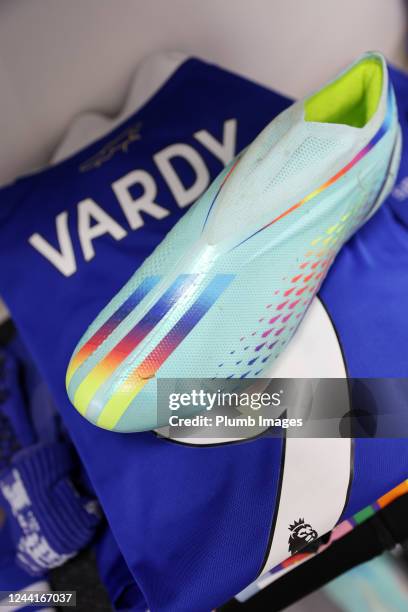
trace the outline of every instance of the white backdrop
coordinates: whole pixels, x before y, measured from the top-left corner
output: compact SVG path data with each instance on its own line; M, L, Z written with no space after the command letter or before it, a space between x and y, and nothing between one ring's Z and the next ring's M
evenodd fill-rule
M0 0L0 183L9 180L17 174L45 163L72 118L81 111L91 109L114 113L121 107L132 72L140 59L155 50L179 50L214 61L293 96L305 94L358 54L369 49L382 50L390 60L401 66L404 61L406 8L403 0L9 0Z

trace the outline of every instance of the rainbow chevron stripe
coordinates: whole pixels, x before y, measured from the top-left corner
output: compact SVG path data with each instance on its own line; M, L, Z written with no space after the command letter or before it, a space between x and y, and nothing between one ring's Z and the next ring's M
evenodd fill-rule
M138 375L142 378L150 378L167 359L201 319L233 280L234 275L223 275L219 274L210 282L199 297L164 338L159 343L137 369Z
M180 318L174 326L158 343L141 363L125 379L118 382L106 404L97 406L91 404L95 395L127 358L154 329L154 328L175 305L186 298L187 294L193 291L198 278L198 274L183 274L178 276L168 289L164 293L151 307L141 319L95 366L80 383L75 391L74 402L80 413L85 415L91 405L92 415L100 426L110 428L114 426L126 410L130 403L192 330L233 280L234 275L226 274L218 274L207 284L189 308ZM151 277L151 280L138 288L128 301L127 307L121 306L78 352L73 359L70 380L78 368L106 336L106 330L118 325L121 320L130 313L130 299L137 305L140 301L137 297L145 296L158 281L159 277Z
M223 275L219 274L214 277L186 312L143 361L140 365L135 368L112 396L103 409L97 421L99 426L109 429L113 428L137 395L190 332L198 323L229 285L233 279L235 275Z
M97 349L104 341L133 310L153 288L159 282L160 276L152 276L145 279L122 304L77 352L71 361L67 373L66 380L67 388L77 370Z
M98 389L147 336L159 322L185 294L196 280L197 275L180 275L141 319L116 345L93 369L83 380L75 392L74 402L81 415L85 413L92 398Z

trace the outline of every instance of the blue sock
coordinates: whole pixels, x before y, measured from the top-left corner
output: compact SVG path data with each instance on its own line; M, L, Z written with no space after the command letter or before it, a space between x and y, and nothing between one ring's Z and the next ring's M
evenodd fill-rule
M32 574L42 573L47 569L58 566L74 555L90 541L100 521L99 509L94 501L80 495L73 486L69 476L73 466L73 462L69 447L63 443L47 444L40 443L20 451L14 456L10 465L0 476L0 492L6 504L6 509L11 525L11 530L16 546L16 556L19 563Z
M16 550L16 559L25 570L37 575L62 564L90 542L100 521L100 511L96 500L80 494L73 485L71 476L77 465L72 447L68 443L57 440L50 442L38 442L19 382L17 360L6 350L0 349L0 503L5 509Z

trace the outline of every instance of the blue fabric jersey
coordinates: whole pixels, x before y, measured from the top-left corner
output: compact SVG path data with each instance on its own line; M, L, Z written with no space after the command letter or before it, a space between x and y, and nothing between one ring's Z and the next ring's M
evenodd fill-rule
M197 60L187 60L142 109L108 136L56 166L0 190L0 291L54 395L60 411L81 456L135 582L134 605L147 606L153 611L208 611L229 599L257 577L265 556L278 495L283 443L277 439L260 439L246 443L207 448L188 447L159 439L152 433L120 435L98 429L83 419L70 405L64 387L65 372L72 350L90 322L150 253L182 215L198 180L205 186L234 154L247 145L269 121L290 103L288 99L223 70ZM406 376L408 329L404 319L408 304L408 283L404 282L408 260L408 218L404 203L392 199L346 247L334 265L321 293L339 336L350 376ZM408 443L404 440L356 440L354 474L346 516L367 505L408 476ZM139 213L130 219L118 203L111 183L134 171L132 195ZM402 129L407 130L404 106L408 80L395 72L395 85L401 108ZM159 151L167 153L171 170L163 174L153 159ZM401 172L407 171L408 154Z

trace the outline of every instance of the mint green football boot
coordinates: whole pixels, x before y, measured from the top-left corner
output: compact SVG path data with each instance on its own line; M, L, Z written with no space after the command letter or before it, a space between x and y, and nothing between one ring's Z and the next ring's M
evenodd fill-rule
M89 327L76 348L68 368L66 382L69 397L78 411L92 423L112 431L131 432L152 429L169 423L157 415L157 378L259 378L290 342L342 245L379 207L391 190L399 165L401 138L394 95L384 58L379 53L367 53L317 92L291 106L268 125L245 151L229 164Z

